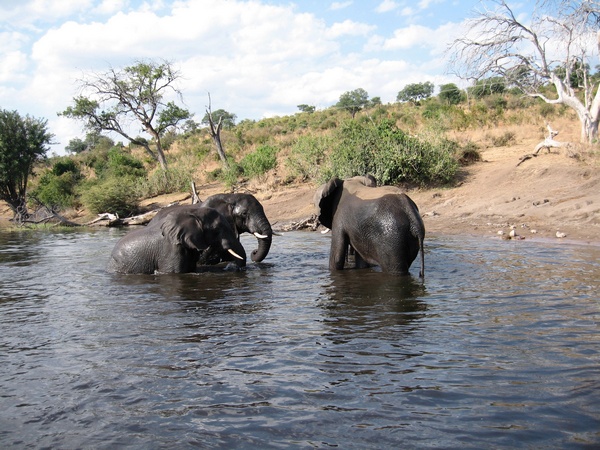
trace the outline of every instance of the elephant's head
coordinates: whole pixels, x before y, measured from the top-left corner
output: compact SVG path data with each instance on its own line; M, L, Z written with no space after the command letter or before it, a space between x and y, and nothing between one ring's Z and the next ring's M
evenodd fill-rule
M325 227L331 229L332 227L333 218L343 187L343 181L338 178L332 178L330 181L320 186L315 193L313 200L318 212L318 221Z
M244 248L239 242L233 230L225 218L215 210L211 208L186 207L174 211L166 215L160 225L162 234L173 243L189 250L200 252L210 248L215 249L221 252L226 252L233 256L238 266L243 267L246 262L246 256ZM194 264L199 258L195 257Z
M252 251L251 256L252 261L259 262L265 259L271 247L273 232L262 205L253 195L249 194L218 194L207 198L201 205L217 209L222 214L227 217L230 223L238 235L245 232L253 234L258 240L258 248Z
M376 187L377 184L375 178L371 175L357 176L344 180L337 178L333 178L328 182L319 187L314 196L314 203L318 210L318 221L325 227L331 229L334 215L345 183L350 184L357 184L368 187Z

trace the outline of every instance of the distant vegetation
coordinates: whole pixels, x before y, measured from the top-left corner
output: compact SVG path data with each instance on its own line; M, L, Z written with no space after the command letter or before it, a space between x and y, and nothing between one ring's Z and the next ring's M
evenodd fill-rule
M444 85L437 96L431 96L430 82L403 89L398 96L406 101L384 105L376 97L374 102L363 89L344 93L337 104L325 110L317 110L307 105L299 105L300 112L293 115L235 123L235 114L222 110L214 111L228 121L220 134L228 163L224 166L217 155L208 128L189 120L179 133L171 132L163 134L161 143L169 163L166 171L149 155L144 145L125 145L93 132L81 139L75 139L66 146L71 155L49 158L38 164L29 190L30 198L55 210L84 207L92 213L111 212L124 216L136 212L141 199L167 193L189 191L192 179L197 183L222 181L229 190L254 179L260 183L268 179L272 187L296 183L310 183L316 186L334 176L343 177L372 173L380 184L415 186L450 185L456 180L461 166L479 160L479 146L473 142L448 138L463 130L507 124L537 123L554 115L566 114L568 108L550 105L512 92L496 92L494 87L470 96L453 85ZM515 136L508 133L495 139L490 145L509 145ZM360 102L360 107L351 108L352 98ZM153 147L150 141L144 144Z

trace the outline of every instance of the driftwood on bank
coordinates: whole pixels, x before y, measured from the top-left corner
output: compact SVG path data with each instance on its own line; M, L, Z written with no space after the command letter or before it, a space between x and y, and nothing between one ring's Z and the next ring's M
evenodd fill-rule
M147 212L142 214L125 218L119 218L117 214L107 213L98 214L97 218L85 224L87 226L95 226L118 227L122 226L145 225L162 209L171 206L176 205L180 202L175 202L167 205Z
M549 153L551 148L559 148L563 147L568 148L572 145L568 142L560 142L553 139L560 133L557 131L552 129L548 123L547 128L549 132L547 137L541 142L537 144L533 152L522 156L516 166L518 166L527 160L538 156L540 151L545 148Z
M280 231L288 232L289 231L307 230L316 231L319 225L316 214L311 216L303 219L285 224L278 227Z

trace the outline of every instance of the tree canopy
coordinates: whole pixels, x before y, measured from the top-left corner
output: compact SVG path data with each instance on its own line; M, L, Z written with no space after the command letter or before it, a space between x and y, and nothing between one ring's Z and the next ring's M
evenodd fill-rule
M213 123L217 123L221 122L224 129L230 129L234 127L237 116L232 113L230 113L223 109L219 109L210 113ZM204 116L201 123L205 125L210 125L209 112L207 111Z
M369 97L368 92L361 88L359 88L352 91L347 91L341 95L338 102L335 106L347 110L351 115L353 119L356 114L364 108L369 105Z
M190 118L189 111L178 106L172 101L166 101L165 96L169 91L177 96L182 96L174 85L179 78L178 72L167 62L138 62L120 70L112 69L102 74L94 74L80 81L83 94L74 98L74 104L61 113L64 116L83 121L88 130L94 132L108 131L117 133L135 144L143 147L152 158L159 162L164 171L168 168L161 140L164 133ZM152 148L148 140L136 137L138 129L131 131L128 127L132 121L137 121L144 132L148 133L153 140L155 149Z
M17 216L27 217L26 196L28 179L31 174L35 162L45 157L54 136L47 131L47 120L33 118L29 116L21 117L17 111L0 110L0 198L6 202Z
M598 28L600 21L600 3L596 0L573 1L538 0L531 15L527 18L516 14L506 0L488 0L483 6L489 6L470 21L469 31L462 37L455 40L450 49L450 69L462 78L475 81L497 77L503 78L508 86L515 86L527 95L540 98L550 104L563 104L576 111L581 123L581 140L590 142L598 136L598 125L600 117L600 92L598 84L587 72L590 61L597 57L600 43ZM545 89L549 86L554 87L555 96L547 96ZM578 86L572 86L575 79Z
M438 96L441 101L446 103L450 105L455 105L460 103L462 99L462 93L456 84L452 83L447 84L439 85L440 89Z
M434 84L428 81L426 82L407 84L397 95L397 101L402 102L409 102L417 103L425 99L429 98L433 94L434 88Z

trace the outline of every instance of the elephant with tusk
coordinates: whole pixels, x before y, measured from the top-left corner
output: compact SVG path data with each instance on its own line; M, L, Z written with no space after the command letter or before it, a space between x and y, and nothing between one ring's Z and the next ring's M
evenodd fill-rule
M225 218L213 208L188 206L172 209L163 214L162 219L149 226L129 232L118 241L111 254L107 267L109 271L120 273L179 273L194 272L201 252L211 249L232 256L238 267L244 267L246 263L246 254L235 233Z
M213 208L223 215L230 225L238 238L243 233L250 233L258 239L258 247L251 252L251 259L255 262L262 262L268 254L272 243L273 232L262 205L252 194L238 193L229 194L225 193L210 196L200 203L189 206L172 206L162 210L150 221L149 226L159 222L169 210L188 207L192 208L203 207ZM217 255L212 251L207 251L201 257L201 263L213 263L228 258L221 255Z

